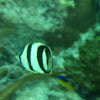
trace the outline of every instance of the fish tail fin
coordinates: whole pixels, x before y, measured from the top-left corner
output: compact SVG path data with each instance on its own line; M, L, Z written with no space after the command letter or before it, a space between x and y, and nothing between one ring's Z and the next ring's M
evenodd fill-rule
M66 88L68 91L72 91L73 89L73 87L72 87L70 82L67 82L66 84Z
M17 56L14 57L19 61L20 59L18 54Z

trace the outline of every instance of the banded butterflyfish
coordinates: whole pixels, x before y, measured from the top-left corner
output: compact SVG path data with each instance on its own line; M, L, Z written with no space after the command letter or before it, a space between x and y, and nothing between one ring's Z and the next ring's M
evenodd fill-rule
M34 71L40 73L46 73L50 74L52 71L52 65L53 67L52 62L52 52L50 48L51 47L49 47L46 45L42 43L35 43L31 44L27 44L22 52L19 56L19 59L21 63L24 68L30 71Z

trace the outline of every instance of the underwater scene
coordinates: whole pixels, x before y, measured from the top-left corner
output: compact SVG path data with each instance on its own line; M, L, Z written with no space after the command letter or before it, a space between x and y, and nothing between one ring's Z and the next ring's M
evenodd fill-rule
M100 0L0 0L0 100L100 100Z

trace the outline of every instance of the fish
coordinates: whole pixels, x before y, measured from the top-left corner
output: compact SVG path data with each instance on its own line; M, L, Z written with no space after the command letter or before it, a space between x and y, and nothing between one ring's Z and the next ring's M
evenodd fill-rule
M67 90L69 91L73 91L73 88L70 81L66 78L62 76L56 76L56 80L57 80L59 84Z
M34 44L31 43L29 44L27 44L24 48L21 54L18 56L19 60L24 68L28 70L28 71L40 73L44 73L51 74L52 72L53 63L52 60L52 52L49 46L46 45L42 43L32 43Z

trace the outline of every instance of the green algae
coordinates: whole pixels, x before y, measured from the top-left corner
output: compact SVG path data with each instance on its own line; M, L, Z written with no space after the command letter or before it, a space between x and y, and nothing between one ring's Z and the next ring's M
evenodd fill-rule
M93 40L86 40L86 43L83 45L79 46L79 58L78 60L72 57L66 58L66 62L68 58L70 60L74 63L68 64L65 62L65 64L64 64L67 74L71 75L76 83L84 88L86 88L91 91L98 90L100 90L100 85L99 87L100 81L100 41L98 41L98 40L94 38Z
M75 1L75 5L74 9L73 7L68 7L68 9L66 9L67 16L64 17L64 22L62 27L55 30L53 32L49 31L45 32L44 36L43 34L43 38L48 44L48 45L54 49L57 48L60 50L60 48L67 48L71 46L79 37L81 32L84 33L82 32L86 32L86 30L94 24L96 20L96 15L91 4L91 0L73 0ZM67 4L67 0L66 0L66 4ZM63 7L63 4L62 5Z

